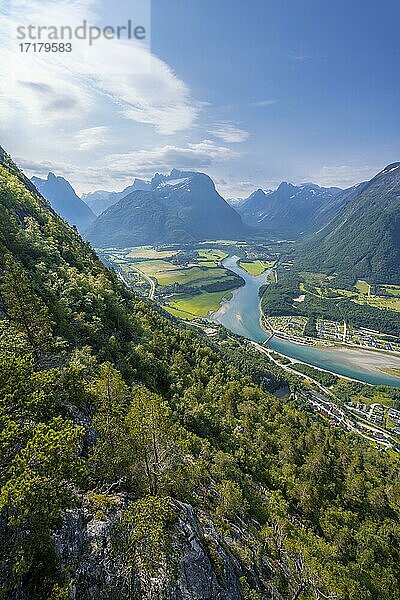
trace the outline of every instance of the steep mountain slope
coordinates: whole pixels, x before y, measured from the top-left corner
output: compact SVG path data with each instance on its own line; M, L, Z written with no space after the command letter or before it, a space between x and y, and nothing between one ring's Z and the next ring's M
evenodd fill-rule
M363 182L345 190L341 191L330 199L329 198L315 211L313 219L314 223L314 232L321 229L333 220L362 190L367 182Z
M133 184L129 186L120 192L109 192L101 190L85 194L82 195L82 200L89 206L96 216L100 215L104 211L111 206L115 204L124 197L135 191L147 191L151 188L151 183L140 179L135 179Z
M228 198L227 197L226 202L236 210L237 210L239 206L243 205L247 200L247 198Z
M399 463L358 440L327 427L290 401L280 400L268 393L264 385L276 385L279 374L264 356L232 340L213 345L206 337L176 326L156 305L136 298L100 262L91 248L56 214L0 147L0 597L9 600L132 600L197 598L222 600L306 598L365 599L389 600L399 598Z
M95 220L96 216L88 206L78 197L70 183L64 178L55 176L53 173L49 173L46 180L34 176L31 180L41 194L48 200L55 211L71 225L75 225L81 233Z
M299 266L316 271L341 273L356 278L364 278L377 282L400 283L400 162L388 166L371 180L347 191L348 196L343 209L329 224L299 247Z
M321 225L327 223L323 219L324 213L319 212L325 203L331 202L341 190L337 188L322 188L313 184L304 184L300 186L295 186L289 183L284 182L274 191L265 191L260 189L256 191L242 204L238 207L238 211L241 215L245 223L258 229L275 235L297 237L301 234L317 230Z
M135 245L187 242L208 239L241 239L248 231L237 212L229 206L217 192L211 179L205 174L173 170L169 176L157 175L152 179L151 192L133 192L105 211L88 229L85 235L92 244L99 247L124 247Z

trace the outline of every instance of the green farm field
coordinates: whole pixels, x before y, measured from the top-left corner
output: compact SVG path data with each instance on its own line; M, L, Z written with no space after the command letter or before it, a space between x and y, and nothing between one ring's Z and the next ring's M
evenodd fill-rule
M192 319L198 317L206 317L210 311L217 311L224 297L228 300L233 296L231 292L224 291L222 292L205 292L195 296L178 298L169 302L168 306L165 307L167 311L174 315L184 319Z
M245 260L240 260L239 264L241 268L253 276L258 276L265 272L268 268L272 268L273 264L274 263L258 260L249 261Z
M159 271L153 274L161 286L173 285L175 283L183 285L203 285L206 283L221 281L229 277L229 274L224 269L218 268L196 267L192 267L172 270Z
M200 261L203 265L203 260L214 264L215 265L219 263L229 255L227 253L221 250L207 249L201 249L197 251Z
M139 247L130 249L130 250L126 255L127 258L140 259L164 259L171 258L179 252L177 251L168 250L164 251L158 251L151 247L145 246L143 247Z

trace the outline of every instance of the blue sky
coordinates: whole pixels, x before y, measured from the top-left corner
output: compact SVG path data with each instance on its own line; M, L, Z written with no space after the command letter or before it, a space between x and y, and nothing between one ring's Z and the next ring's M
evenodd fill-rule
M76 64L66 72L64 64L55 64L49 90L55 99L51 106L70 105L72 110L60 114L44 109L43 98L38 98L36 81L45 82L36 62L30 70L29 83L25 72L19 74L11 93L19 97L19 109L27 108L27 130L22 133L9 116L1 126L2 144L21 160L29 173L43 175L48 168L68 177L79 191L89 191L97 188L120 189L134 176L148 177L153 172L175 167L191 168L210 172L224 196L246 196L256 187L275 187L281 180L317 182L322 185L348 186L370 177L387 164L400 159L400 44L399 40L400 2L393 0L374 1L368 0L253 0L247 3L234 0L152 0L151 72L123 74L117 79L97 74L105 59L97 55L84 71ZM117 13L93 0L70 0L78 20L90 13L93 21L130 18L135 2L120 0ZM60 16L66 9L66 2L43 0L40 5L50 5ZM26 89L34 89L34 106L24 107Z

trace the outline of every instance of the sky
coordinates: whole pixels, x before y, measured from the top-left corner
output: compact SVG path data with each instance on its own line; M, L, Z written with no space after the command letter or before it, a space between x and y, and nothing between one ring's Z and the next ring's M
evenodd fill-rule
M272 189L284 180L296 183L311 181L321 185L347 187L370 178L389 163L400 160L400 37L400 3L396 0L248 0L151 0L116 0L112 3L93 0L0 0L0 143L29 175L45 176L49 170L68 179L79 194L99 189L119 190L130 184L134 177L149 178L156 172L167 172L173 168L204 171L211 175L225 198L246 197L257 188ZM38 24L79 25L85 19L90 24L124 25L128 19L147 26L146 42L127 40L98 40L89 48L86 41L74 40L71 54L20 53L16 32L17 25Z

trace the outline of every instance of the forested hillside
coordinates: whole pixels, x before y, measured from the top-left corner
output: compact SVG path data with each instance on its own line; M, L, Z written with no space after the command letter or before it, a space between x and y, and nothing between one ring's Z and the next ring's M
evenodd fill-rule
M267 391L279 376L268 363L251 352L249 363L241 346L222 353L204 338L169 321L157 307L134 296L98 260L93 250L51 208L1 149L0 164L0 598L14 600L182 599L307 599L333 598L347 600L400 599L400 489L398 461L343 433L329 428L292 402L279 400Z
M344 192L339 198L344 198L346 203L334 219L325 227L298 246L298 269L328 273L339 273L349 276L355 281L360 278L365 278L369 281L379 283L399 283L400 279L400 163L394 163L387 167L368 182Z

